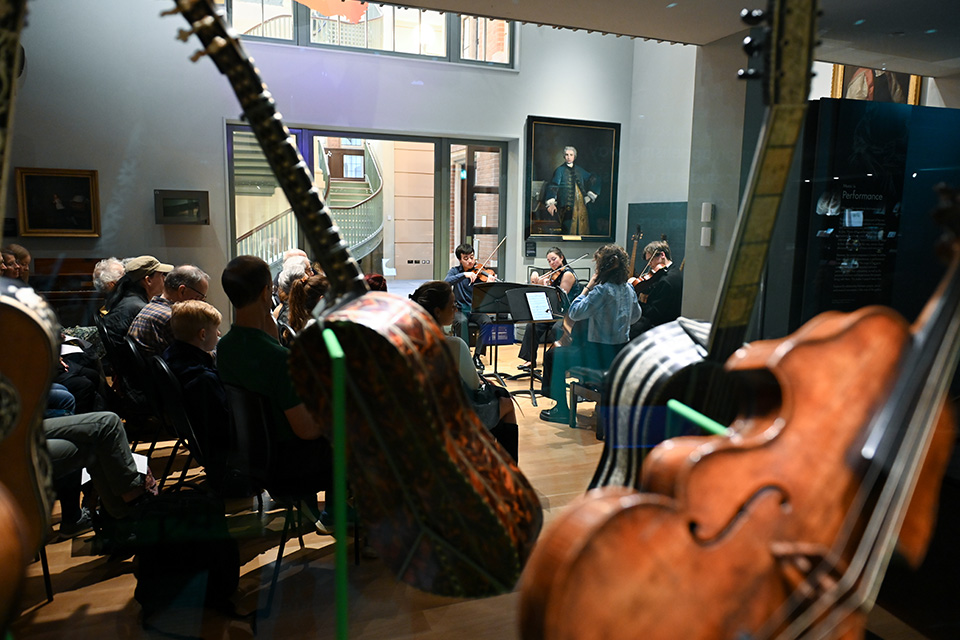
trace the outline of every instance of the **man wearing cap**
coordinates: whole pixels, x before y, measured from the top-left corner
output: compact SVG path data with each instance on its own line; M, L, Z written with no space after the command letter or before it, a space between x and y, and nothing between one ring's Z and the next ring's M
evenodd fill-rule
M113 293L106 303L107 314L103 319L102 325L109 344L105 346L116 351L120 349L128 330L134 319L147 304L149 300L163 291L163 283L165 275L174 269L172 265L161 263L154 256L144 255L132 259L125 265L125 273L118 283Z
M163 280L163 292L153 297L148 304L143 307L131 323L127 335L133 339L144 358L161 354L174 339L170 325L173 303L189 300L205 300L209 285L209 276L195 265L181 265L169 272Z

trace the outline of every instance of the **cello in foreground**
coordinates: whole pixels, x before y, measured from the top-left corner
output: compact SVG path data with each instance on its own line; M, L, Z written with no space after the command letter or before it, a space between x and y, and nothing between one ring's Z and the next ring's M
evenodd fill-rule
M786 339L755 342L737 351L726 363L728 374L738 378L745 392L728 436L674 438L658 445L645 462L640 492L624 487L599 487L571 505L541 537L522 580L521 627L524 639L568 639L862 638L867 612L872 605L894 547L915 567L921 562L933 530L940 486L954 440L954 414L944 395L960 360L960 200L956 192L941 189L940 219L949 229L950 266L942 283L912 327L890 308L873 306L851 313L829 312L817 316Z

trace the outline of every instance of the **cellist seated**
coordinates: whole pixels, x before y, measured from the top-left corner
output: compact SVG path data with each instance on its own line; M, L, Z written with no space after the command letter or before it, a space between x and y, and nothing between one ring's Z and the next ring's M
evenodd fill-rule
M595 268L592 277L581 293L569 304L568 317L571 321L587 323L586 331L578 331L571 345L553 348L545 354L542 387L544 394L557 402L552 409L541 411L540 418L545 421L566 424L569 420L569 410L566 398L565 371L578 366L607 371L619 351L629 340L629 327L641 317L641 310L634 290L627 282L629 262L625 249L612 243L598 249L594 256Z

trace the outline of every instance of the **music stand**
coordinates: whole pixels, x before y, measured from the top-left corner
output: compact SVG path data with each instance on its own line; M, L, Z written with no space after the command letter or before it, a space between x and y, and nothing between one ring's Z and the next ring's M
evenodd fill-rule
M510 318L510 309L507 298L509 291L526 286L518 283L497 281L476 283L473 290L472 312L483 313L496 316L493 324L515 324ZM499 344L498 340L493 340L494 367L492 372L483 376L485 377L491 375L495 377L501 386L505 386L503 378L498 371L498 350Z
M554 323L564 317L558 312L562 308L558 291L555 287L536 285L519 285L506 292L510 313L514 323L526 323L530 324L547 323ZM534 387L534 379L536 378L537 352L539 346L535 343L530 368L530 385L528 390L511 391L511 395L529 394L533 407L537 406L536 397L537 393ZM546 342L542 348L546 350Z

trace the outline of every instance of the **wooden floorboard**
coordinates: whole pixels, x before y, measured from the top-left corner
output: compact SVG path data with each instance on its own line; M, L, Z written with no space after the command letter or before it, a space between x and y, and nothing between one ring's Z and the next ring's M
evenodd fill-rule
M204 610L176 610L152 621L164 633L142 629L139 604L132 598L136 583L133 560L113 560L93 554L90 534L75 540L47 544L55 598L46 604L39 562L30 565L21 603L23 612L12 627L15 638L151 638L156 637L253 638L255 633L250 620L236 620ZM474 639L508 640L519 637L517 628L518 592L486 599L466 600L429 595L398 582L379 560L365 560L349 567L349 637L359 639L431 640ZM539 421L539 410L552 406L552 401L540 397L536 408L527 397L518 397L520 466L540 496L547 524L588 486L603 448L593 432ZM271 615L256 617L256 636L333 638L335 626L333 538L312 533L305 534L303 551L296 540L288 542ZM262 519L249 509L254 503L230 502L231 529L241 533L241 581L234 603L242 613L264 609L282 522L282 512L270 509ZM870 630L887 639L922 639L887 614L871 617ZM517 347L500 347L498 369L508 373L516 371ZM169 453L169 446L160 449L152 466L158 474ZM528 388L528 380L507 381L510 390ZM593 405L584 402L580 412L589 414ZM250 536L261 527L272 533Z

